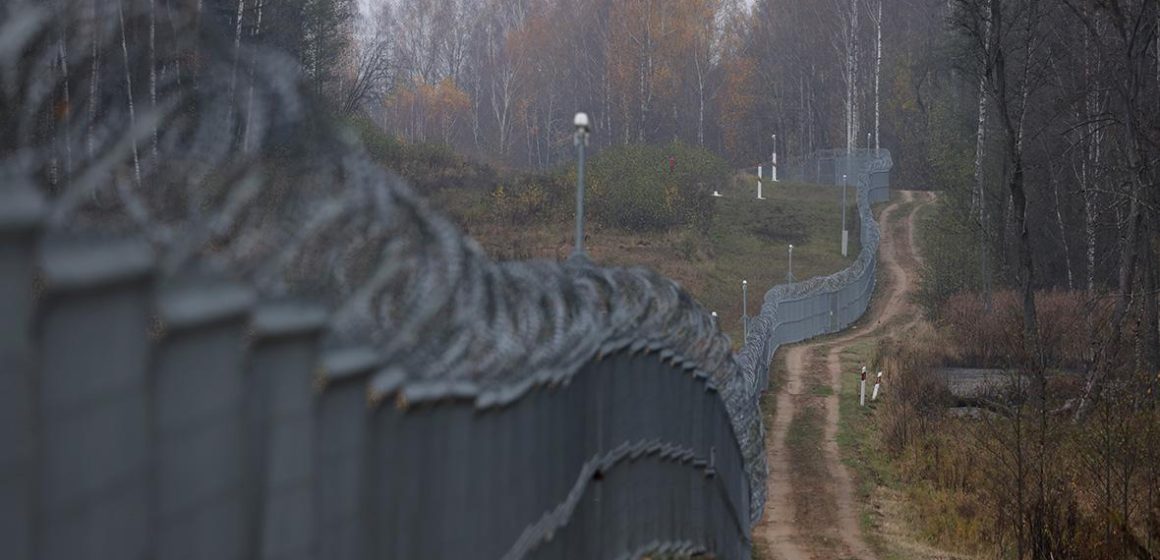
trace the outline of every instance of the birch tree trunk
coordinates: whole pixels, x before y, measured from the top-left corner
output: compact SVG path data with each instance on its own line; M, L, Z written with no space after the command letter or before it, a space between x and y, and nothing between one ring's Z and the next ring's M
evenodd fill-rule
M149 89L151 110L156 111L157 107L156 36L156 0L149 0L149 12L150 16L148 45L149 53L149 76L150 82ZM156 164L158 157L158 133L157 124L152 125L151 144L151 154L152 162Z
M250 151L250 147L252 135L255 87L254 80L254 73L255 69L253 64L251 64L249 74L249 83L245 126L243 138L243 151L247 153ZM260 37L262 26L262 19L264 0L257 0L256 28L252 36L256 39Z
M845 111L846 141L846 174L850 175L849 162L852 151L856 147L858 132L857 120L858 116L857 97L857 67L858 63L857 54L858 11L858 0L849 0L848 9L843 16L843 37L845 60L845 66L843 71L846 89Z
M63 102L67 112L72 110L71 98L67 43L63 34L58 39L58 53L60 69L63 80ZM67 184L71 180L72 172L72 150L71 127L66 123L63 127L63 143L65 159L64 166L64 183Z
M125 76L126 92L130 124L131 136L136 137L136 124L132 82L131 69L127 46L127 38L123 5L123 1L119 1L118 6L120 25L123 60L125 67ZM141 188L141 178L139 154L135 138L132 145L135 186Z
M1074 290L1074 279L1071 259L1070 248L1067 237L1067 229L1065 226L1062 214L1059 193L1059 182L1055 171L1049 167L1050 180L1052 185L1057 226L1063 248L1065 266L1067 277L1067 285L1069 290Z
M972 209L977 215L980 229L979 240L981 282L983 287L984 310L990 311L991 306L989 258L989 235L988 214L986 206L984 164L986 140L987 105L986 94L986 76L981 74L978 87L978 119L976 135L976 150L974 166L974 177L975 187L972 198Z
M874 74L874 147L876 154L880 149L880 140L879 136L880 126L880 79L882 56L882 0L878 0L877 5L877 15L875 19L876 37L875 69Z
M99 34L94 30L91 52L91 68L89 88L88 119L86 146L87 155L90 160L93 158L95 149L94 139L97 105L97 98L99 91L100 65ZM91 0L93 22L100 21L98 5L102 0Z
M242 26L242 19L244 14L245 4L245 0L238 0L237 3L234 40L234 55L231 74L229 90L229 98L231 101L231 106L230 115L235 114L236 110L235 95L236 89L238 58L240 53L240 45Z
M1086 288L1088 292L1093 292L1095 282L1096 228L1095 191L1092 187L1093 175L1099 168L1102 132L1095 122L1096 113L1103 111L1099 105L1099 91L1091 86L1085 93L1083 119L1086 124L1086 136L1084 140L1083 158L1080 173L1080 186L1084 205L1087 279L1086 277ZM1096 55L1091 47L1090 34L1084 33L1084 84L1090 84L1096 70L1093 66L1093 56Z

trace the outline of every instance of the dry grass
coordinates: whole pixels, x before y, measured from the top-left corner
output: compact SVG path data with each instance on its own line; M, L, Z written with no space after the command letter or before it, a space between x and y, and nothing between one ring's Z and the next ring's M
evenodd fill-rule
M840 188L784 183L764 186L765 201L755 200L755 177L741 176L717 200L713 223L705 233L691 229L675 229L663 232L635 234L590 224L585 247L598 264L613 266L647 266L678 282L709 310L718 312L722 326L738 345L741 338L741 280L749 281L749 314L758 313L765 290L786 280L788 243L794 244L794 275L799 279L836 272L851 263L859 248L857 216L852 206L848 226L852 234L849 258L840 256ZM525 259L563 260L572 252L574 224L572 216L513 224L487 219L489 198L475 191L440 196L438 203L446 207L493 258L502 260Z

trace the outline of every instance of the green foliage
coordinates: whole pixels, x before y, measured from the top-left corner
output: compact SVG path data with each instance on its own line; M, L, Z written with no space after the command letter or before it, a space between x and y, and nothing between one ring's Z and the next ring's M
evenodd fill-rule
M728 183L729 170L725 161L706 150L675 142L666 146L634 145L608 148L592 160L588 168L589 186L588 199L593 218L604 225L635 232L663 230L674 226L691 225L705 232L710 224L713 208L711 192Z
M692 227L703 234L710 227L714 206L711 191L722 189L729 179L730 171L725 161L706 150L675 142L666 146L634 145L607 148L587 164L587 202L591 221L600 226L635 232L660 231L676 227ZM477 222L480 218L497 225L529 224L568 218L574 213L575 165L555 171L538 173L501 173L491 166L467 160L443 145L403 143L366 118L351 121L369 153L378 162L411 182L419 191L431 196L461 221ZM763 236L778 238L768 222L763 222Z
M968 216L969 200L962 200L961 190L949 190L943 192L939 199L921 218L919 224L920 231L916 238L921 240L924 261L920 274L916 300L929 317L937 318L946 302L952 295L967 290L981 290L982 280L980 260L981 253L979 237L981 229Z
M926 160L931 169L932 178L942 191L971 192L973 183L976 128L977 123L972 120L973 113L956 104L952 100L940 97L933 102L929 112L929 123L925 134L927 141Z
M502 225L517 225L563 219L570 210L569 195L573 192L565 175L559 173L551 174L529 174L518 175L507 182L496 186L490 193L491 207L491 216L496 223Z
M367 152L378 161L383 163L396 161L401 157L402 147L399 141L392 135L387 133L369 118L355 118L349 123L357 132Z
M490 191L496 187L499 180L496 170L488 165L468 160L455 153L449 146L429 143L406 144L384 131L373 121L363 118L355 118L350 124L355 128L368 152L377 162L411 182L417 190L428 194L447 189L472 189Z

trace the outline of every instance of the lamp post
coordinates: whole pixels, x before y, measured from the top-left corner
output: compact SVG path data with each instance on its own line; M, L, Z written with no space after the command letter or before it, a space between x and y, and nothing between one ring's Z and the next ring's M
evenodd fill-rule
M847 175L843 174L842 179L842 222L841 249L842 256L846 257L848 253L848 233L846 220L847 208Z
M742 314L744 336L747 340L748 334L748 324L747 301L747 280L742 280L743 296L743 316Z
M791 283L791 284L795 282L794 276L792 271L792 267L793 245L789 243L788 248L788 260L787 283Z
M576 129L574 136L574 143L578 151L578 174L576 196L576 233L574 254L584 255L584 196L585 187L584 180L585 148L587 144L590 127L588 116L585 112L578 112L574 118L574 125Z

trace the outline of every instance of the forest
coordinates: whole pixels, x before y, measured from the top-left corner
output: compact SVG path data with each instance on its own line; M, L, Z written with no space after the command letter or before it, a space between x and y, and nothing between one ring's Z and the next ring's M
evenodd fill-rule
M894 153L898 184L945 192L947 258L963 266L942 266L923 293L933 306L962 289L1022 287L1025 300L1033 290L1058 289L1111 292L1119 324L1134 303L1156 325L1155 299L1131 297L1133 293L1157 293L1155 255L1160 99L1160 8L1152 0L901 0L758 0L750 6L739 0L486 0L412 0L357 3L353 0L223 0L205 3L205 17L227 18L242 41L272 43L297 58L305 81L336 115L369 120L395 139L408 145L442 145L466 157L504 168L546 170L570 164L573 158L571 116L580 109L594 116L593 151L629 144L677 142L710 150L738 167L768 160L775 133L783 161L826 148L887 147ZM1160 340L1146 328L1142 358L1154 366L1160 359ZM1025 303L1029 330L1034 327L1034 311Z
M463 154L506 165L544 169L571 159L571 116L579 109L593 114L595 146L678 141L711 149L740 164L765 160L773 149L771 134L779 134L780 153L790 156L845 144L862 148L869 132L875 145L894 142L899 136L883 115L892 99L910 94L902 66L927 46L910 28L935 16L939 8L922 3L759 2L753 7L740 0L638 1L610 0L431 0L364 2L349 0L246 0L220 3L219 17L236 18L241 38L284 46L300 60L305 77L337 114L363 114L405 142L444 144ZM885 54L882 44L907 50Z

